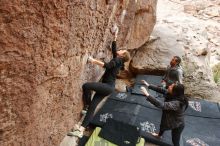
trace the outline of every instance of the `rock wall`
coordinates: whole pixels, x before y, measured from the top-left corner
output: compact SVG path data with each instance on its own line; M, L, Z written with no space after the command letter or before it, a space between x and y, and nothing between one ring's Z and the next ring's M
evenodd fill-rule
M3 146L44 146L51 146L58 145L63 137L73 126L79 118L82 106L81 95L82 95L81 88L82 84L87 81L96 81L101 74L102 69L86 63L88 56L92 56L101 59L109 60L111 56L108 49L112 39L110 29L114 23L118 24L120 29L119 38L119 47L125 47L128 49L138 48L147 41L155 23L155 13L157 1L153 0L122 0L118 1L114 0L92 0L88 1L84 0L33 0L17 1L0 0L0 107L1 111L0 120L0 145ZM121 15L123 9L127 11L123 21Z

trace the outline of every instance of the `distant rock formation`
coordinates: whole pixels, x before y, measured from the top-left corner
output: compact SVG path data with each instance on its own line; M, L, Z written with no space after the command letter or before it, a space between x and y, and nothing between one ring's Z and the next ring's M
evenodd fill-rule
M215 13L215 9L211 9L211 7L220 9L219 0L193 0L189 1L175 0L158 0L157 15L157 23L152 33L152 38L144 45L137 50L131 63L130 68L132 72L137 74L142 73L148 73L157 72L163 73L169 63L172 56L177 55L181 56L183 59L184 75L185 73L184 82L186 89L186 93L193 97L202 98L220 102L220 87L215 84L213 78L211 67L220 62L220 41L219 37L220 31L220 14Z

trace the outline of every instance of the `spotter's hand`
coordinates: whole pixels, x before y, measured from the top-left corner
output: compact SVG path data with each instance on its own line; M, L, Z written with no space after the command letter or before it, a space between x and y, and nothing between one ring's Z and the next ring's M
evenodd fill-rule
M140 81L148 87L149 85L149 83L148 83L144 80L142 80Z
M146 88L142 86L141 88L140 88L142 93L143 93L147 96L149 96L149 94Z

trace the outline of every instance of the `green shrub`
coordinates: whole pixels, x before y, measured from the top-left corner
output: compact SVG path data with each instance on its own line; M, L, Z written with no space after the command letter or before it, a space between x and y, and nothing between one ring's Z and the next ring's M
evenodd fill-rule
M214 66L212 70L213 70L214 81L218 84L220 85L220 63L218 63L218 64Z

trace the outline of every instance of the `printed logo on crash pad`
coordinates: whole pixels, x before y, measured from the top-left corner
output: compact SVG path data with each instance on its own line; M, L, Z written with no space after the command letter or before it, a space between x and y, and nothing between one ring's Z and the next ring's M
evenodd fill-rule
M201 103L196 101L189 101L189 106L196 111L201 112Z
M185 142L192 145L193 146L210 146L203 141L198 138L192 138L190 139L189 139Z
M124 143L128 145L129 143L130 145L130 141L124 141Z
M115 96L120 99L124 99L127 98L127 94L125 93L119 93Z
M140 123L141 127L141 130L146 132L153 133L156 131L155 125L152 123L147 121L145 122Z
M107 119L112 118L113 118L113 115L110 113L106 113L104 114L100 114L100 121L102 122L106 122Z

